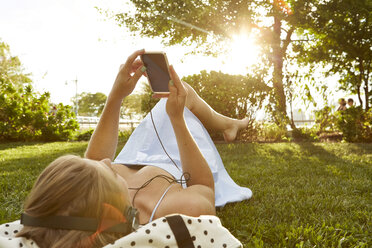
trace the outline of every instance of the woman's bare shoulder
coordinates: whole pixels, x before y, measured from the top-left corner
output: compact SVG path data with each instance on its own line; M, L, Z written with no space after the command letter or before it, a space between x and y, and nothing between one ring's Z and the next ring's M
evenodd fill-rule
M215 215L214 191L208 187L201 185L194 185L184 189L180 186L170 192L169 193L168 197L164 198L163 203L163 207L159 213L160 216L164 216L168 214L178 213L196 217L202 215Z

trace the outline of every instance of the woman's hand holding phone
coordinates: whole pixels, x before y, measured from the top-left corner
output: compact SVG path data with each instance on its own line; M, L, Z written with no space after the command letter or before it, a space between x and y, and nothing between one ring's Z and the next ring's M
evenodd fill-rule
M135 52L129 56L125 64L121 65L119 72L117 76L114 84L110 93L110 97L115 99L119 99L121 100L125 97L131 94L135 87L135 86L139 79L144 73L146 69L143 65L142 61L136 58L145 53L144 49Z
M166 105L166 111L171 121L179 119L179 120L183 120L183 113L185 105L187 94L187 90L179 78L172 65L169 68L171 80L169 83L169 94Z
M179 78L173 67L168 65L168 60L166 54L163 52L147 52L141 55L141 59L143 63L147 68L145 75L148 79L151 88L154 93L152 98L164 98L168 97L167 101L166 108L167 113L172 121L178 119L183 120L183 112L186 100L187 91L183 84Z

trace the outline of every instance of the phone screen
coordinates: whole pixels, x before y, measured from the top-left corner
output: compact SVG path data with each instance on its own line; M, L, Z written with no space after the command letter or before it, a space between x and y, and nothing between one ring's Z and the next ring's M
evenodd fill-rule
M169 92L168 84L170 80L170 77L168 71L168 66L166 60L165 55L161 53L155 53L153 54L143 54L142 56L142 60L147 69L146 71L151 87L154 92Z

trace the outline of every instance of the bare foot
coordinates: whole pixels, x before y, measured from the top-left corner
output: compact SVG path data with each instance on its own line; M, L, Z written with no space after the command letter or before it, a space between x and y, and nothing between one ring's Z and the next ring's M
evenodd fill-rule
M223 131L223 135L225 142L229 142L227 143L234 141L237 135L238 131L242 129L247 127L249 123L249 120L247 116L246 118L245 118L241 120L232 120L230 127L226 129Z

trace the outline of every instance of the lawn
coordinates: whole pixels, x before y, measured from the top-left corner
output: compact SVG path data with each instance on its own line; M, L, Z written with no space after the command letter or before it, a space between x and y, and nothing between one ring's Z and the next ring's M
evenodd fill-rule
M240 185L248 187L253 191L253 198L248 201L227 205L216 212L224 224L246 247L372 247L372 144L320 143L277 143L275 144L218 144L217 147L228 171L233 179ZM46 165L60 155L71 153L82 156L88 142L58 142L54 143L16 143L0 144L0 224L19 218L23 201L37 176Z

